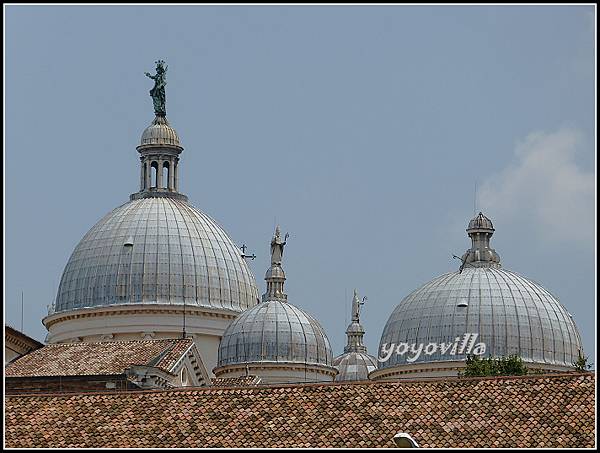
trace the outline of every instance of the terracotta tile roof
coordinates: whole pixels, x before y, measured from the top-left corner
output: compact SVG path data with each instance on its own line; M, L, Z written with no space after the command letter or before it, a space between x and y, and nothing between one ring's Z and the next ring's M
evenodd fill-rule
M89 343L60 343L47 345L20 358L8 366L5 370L5 377L69 376L84 375L101 375L122 374L130 365L144 365L153 366L168 372L181 356L193 343L193 339L161 339L157 340L122 341Z
M231 378L213 378L210 384L214 387L237 387L244 386L255 385L259 384L261 380L259 376L250 375L246 376Z
M403 382L373 382L216 388L72 395L10 396L5 399L5 442L7 447L344 447L393 447L392 437L399 432L408 433L423 447L593 447L595 440L595 374L563 374L514 378L438 380Z
M193 340L190 338L184 339L172 340L172 346L165 349L164 353L155 360L148 363L148 365L153 366L166 371L171 370L179 360L193 344Z

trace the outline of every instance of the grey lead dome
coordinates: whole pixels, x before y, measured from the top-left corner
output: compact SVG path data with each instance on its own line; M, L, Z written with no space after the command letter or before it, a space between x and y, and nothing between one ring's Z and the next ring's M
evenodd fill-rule
M166 117L157 116L149 126L142 133L140 144L141 147L154 146L167 146L180 147L181 145L178 135L174 128L170 125Z
M334 361L334 366L338 369L339 373L335 378L335 381L354 381L367 380L369 373L377 369L378 367L377 359L370 355L365 353L355 352L349 352L335 358Z
M284 291L285 273L282 267L283 252L288 234L282 239L279 227L277 227L271 242L271 265L266 274L267 289L260 303L244 312L227 327L221 340L218 353L218 367L265 362L276 362L280 364L292 364L330 366L334 372L332 348L320 323L313 317L299 308L287 303L287 296Z
M352 319L346 330L347 340L347 344L344 349L344 353L334 359L334 366L338 369L338 373L335 378L336 381L348 381L367 380L370 373L378 368L377 359L367 353L367 348L363 342L365 331L360 321L361 306L365 304L366 298L360 300L356 289L354 291L352 302Z
M185 201L170 197L148 197L130 201L115 209L93 226L76 247L63 272L53 312L60 312L82 308L123 304L185 304L240 312L258 303L258 291L253 274L242 257L239 249L215 221Z
M467 233L473 243L463 256L460 270L442 275L432 280L403 299L390 316L384 328L379 347L380 357L384 347L389 350L390 345L404 343L411 345L451 343L467 334L478 334L477 342L486 344L485 356L500 356L518 355L526 362L564 367L572 367L582 349L580 335L571 316L555 297L540 285L514 272L501 268L499 255L490 246L490 239L494 232L491 220L480 213L468 223ZM465 361L466 355L443 355L440 348L430 355L422 354L413 362L408 362L410 354L394 354L380 365L380 369L401 365L450 360Z
M278 300L268 300L262 302L243 313L230 324L226 330L220 343L218 358L218 367L222 366L258 362L278 362L325 365L331 366L333 362L332 350L328 338L317 320L302 310L286 302Z
M577 356L582 343L575 324L566 310L549 292L539 285L513 272L501 269L480 267L467 268L461 272L452 272L438 277L413 292L400 302L385 325L379 347L380 352L383 344L399 343L420 344L451 342L467 333L479 333L478 342L484 342L487 347L486 356L520 355L524 361L571 367ZM406 364L409 356L392 354L389 360L380 364L379 369ZM431 355L422 354L414 363L449 360L448 356L442 357L439 351ZM455 355L451 360L464 360L466 356Z

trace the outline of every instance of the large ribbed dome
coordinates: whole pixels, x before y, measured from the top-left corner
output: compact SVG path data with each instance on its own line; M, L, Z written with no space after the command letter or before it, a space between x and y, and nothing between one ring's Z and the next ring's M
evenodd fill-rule
M581 343L579 333L571 316L557 300L541 286L513 272L497 268L467 267L461 272L452 272L438 277L413 292L403 299L393 312L386 324L380 342L380 352L383 345L406 343L410 344L449 343L467 333L478 333L477 341L486 343L486 356L520 355L524 361L569 367L577 358ZM408 363L409 354L399 355L393 354L389 360L380 364L380 369ZM422 354L414 363L449 360L448 355L442 355L439 350L431 355ZM452 356L451 360L465 360L466 354Z
M379 369L437 361L464 361L471 350L468 338L485 345L478 355L501 357L516 355L521 357L524 361L553 369L572 366L582 347L579 333L571 316L555 297L538 284L513 272L501 268L499 255L490 246L490 240L494 232L491 220L480 213L469 224L467 229L472 245L461 258L462 262L459 271L441 275L405 297L395 309L387 321L379 344L379 356L384 359L391 345L409 344L417 348L422 344L424 352L429 345L429 353L413 354L408 353L398 354L394 353L380 365ZM457 342L462 346L442 350L441 346ZM468 334L474 334L478 337L464 337Z
M323 329L317 320L302 310L286 302L278 300L269 300L260 303L254 307L244 312L229 325L224 334L220 344L218 358L218 366L235 365L257 362L271 362L296 363L332 366L333 361L332 350L328 339Z
M83 238L72 253L62 276L54 308L54 312L62 312L81 308L125 304L185 304L240 312L258 303L258 292L255 280L239 249L215 221L183 200L169 196L161 197L155 196L132 200L115 209L99 221Z

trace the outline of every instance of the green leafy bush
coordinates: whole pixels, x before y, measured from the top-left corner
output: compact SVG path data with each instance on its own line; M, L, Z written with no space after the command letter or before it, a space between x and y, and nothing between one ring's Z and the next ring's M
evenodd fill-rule
M592 365L588 363L588 357L582 354L580 349L578 352L578 359L573 363L573 367L574 365L576 371L583 372L588 370L591 369Z
M489 376L500 376L523 375L527 375L528 371L521 357L515 355L506 357L495 357L481 358L478 356L468 356L466 362L466 366L464 371L459 375L466 377Z

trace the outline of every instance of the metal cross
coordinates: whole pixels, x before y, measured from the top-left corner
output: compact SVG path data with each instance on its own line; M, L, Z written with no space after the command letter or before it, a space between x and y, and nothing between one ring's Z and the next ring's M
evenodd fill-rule
M241 257L245 259L250 259L254 260L256 258L256 254L248 255L245 254L247 247L244 243L240 248L242 251Z

